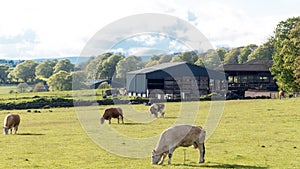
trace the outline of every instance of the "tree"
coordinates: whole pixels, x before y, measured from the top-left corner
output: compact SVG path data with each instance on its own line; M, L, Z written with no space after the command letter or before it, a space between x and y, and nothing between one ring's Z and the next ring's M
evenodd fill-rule
M102 62L102 71L100 73L100 77L97 78L101 79L111 79L116 71L116 67L119 61L124 58L124 56L116 54L112 54L114 55L109 56L107 59Z
M162 63L166 63L170 62L173 56L169 54L167 54L163 55L159 60L160 65Z
M274 52L274 46L270 40L267 41L267 42L262 45L261 45L255 49L252 53L249 54L248 59L247 61L254 60L254 59L267 60L272 60L272 56Z
M226 53L224 59L224 64L238 64L238 55L240 55L241 51L241 47L237 48L234 48L230 50L227 52Z
M48 86L51 91L60 90L58 91L67 90L71 90L72 88L72 77L70 73L62 70L57 73L53 74L47 81Z
M143 60L139 57L135 56L129 56L124 58L118 62L116 70L117 72L116 77L119 78L126 78L126 74L127 72L137 70L143 68L142 61Z
M74 70L75 65L71 63L69 59L65 59L63 60L59 60L54 67L54 73L59 73L57 72L64 70L62 71L70 72Z
M199 58L196 52L194 51L190 51L186 52L183 52L178 55L181 60L188 63L192 63L192 64L196 62L198 59Z
M295 82L299 87L300 85L300 56L298 56L295 62L295 69L293 73L294 73L295 81Z
M248 61L248 57L258 46L254 44L251 44L246 46L242 48L241 47L241 52L238 56L238 63L241 64L242 64Z
M99 55L95 58L91 58L87 63L85 67L85 72L87 76L88 79L100 79L101 77L101 73L103 69L103 62L107 59L113 54L109 53L104 53L100 55Z
M222 48L218 48L220 49L216 49L217 52L221 62L223 62L225 57L226 51L226 49Z
M299 91L300 87L297 83L297 75L293 74L296 72L297 74L297 62L300 52L300 17L293 17L295 18L290 18L285 21L281 21L277 26L273 36L271 39L274 46L274 53L272 57L273 59L273 66L271 67L271 71L277 81L278 86L282 89L291 92Z
M0 65L0 83L6 83L8 79L9 69L9 67L4 65Z
M36 76L35 75L35 71L38 64L35 62L31 60L27 60L23 62L19 64L18 64L14 70L13 75L14 73L15 78L20 79L22 79L25 83L29 82L33 82L34 81Z
M17 87L17 91L20 93L28 92L30 89L29 85L26 83L19 83Z
M159 61L157 60L149 60L145 65L145 67L150 67L156 65L160 64L159 63Z
M220 66L221 65L221 61L219 56L217 50L209 50L206 54L204 60L203 59L204 65L205 67L213 69L214 68L216 68Z
M72 79L72 89L75 90L87 89L88 87L85 83L87 80L87 76L86 78L85 72L81 71L75 71L77 72L73 72L71 73Z
M54 70L54 68L58 61L56 59L54 60L47 60L39 64L36 68L36 77L39 78L49 78L52 74L53 76Z
M34 86L32 91L35 92L43 92L47 91L47 89L43 83L41 82L38 83L34 85L36 86Z

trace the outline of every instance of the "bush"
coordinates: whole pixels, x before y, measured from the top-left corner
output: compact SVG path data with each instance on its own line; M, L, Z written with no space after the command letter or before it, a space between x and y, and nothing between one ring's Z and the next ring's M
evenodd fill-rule
M28 92L30 90L30 86L26 83L19 83L17 87L17 91L20 93Z
M42 92L47 91L47 89L43 83L37 83L33 88L33 92Z
M98 88L99 89L106 89L110 88L110 85L106 82L104 82L100 84Z

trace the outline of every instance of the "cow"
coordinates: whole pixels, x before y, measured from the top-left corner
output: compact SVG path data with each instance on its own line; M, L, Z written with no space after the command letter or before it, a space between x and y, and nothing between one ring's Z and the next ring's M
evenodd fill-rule
M158 117L158 113L160 113L161 117L164 117L165 111L165 105L162 103L153 103L150 107L150 115L153 114L155 114L153 115L157 118Z
M7 114L5 118L4 119L4 127L3 125L4 130L4 134L7 135L9 130L10 130L10 134L12 134L12 128L14 128L14 134L16 134L18 130L18 127L20 123L20 116L17 114Z
M122 124L124 124L122 109L120 108L109 108L107 109L106 109L103 115L100 119L100 123L103 124L104 122L104 120L109 120L109 124L111 124L111 118L117 118L118 120L118 125L119 123L119 119L121 116Z
M204 143L206 134L206 132L203 128L199 126L185 125L176 125L166 130L161 134L158 142L156 147L152 152L152 164L160 164L158 165L162 165L167 154L169 158L168 163L169 164L171 164L171 161L172 155L176 148L181 147L188 147L192 145L195 147L193 148L198 148L200 153L200 156L199 163L204 163L205 149Z
M284 92L285 91L281 90L279 92L279 99L285 98L284 97Z

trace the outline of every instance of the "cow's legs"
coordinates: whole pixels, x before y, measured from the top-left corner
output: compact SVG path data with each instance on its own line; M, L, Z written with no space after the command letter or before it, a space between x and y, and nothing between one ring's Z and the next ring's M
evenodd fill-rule
M8 130L10 130L10 134L12 134L12 127Z
M121 116L122 124L124 124L124 120L123 116Z
M109 124L111 124L111 118L107 119L109 120Z
M119 116L118 118L118 125L119 123Z
M198 147L200 154L199 164L200 163L204 163L205 159L204 160L205 152L205 147L204 143L200 143L200 147L199 145Z
M14 134L16 134L18 130L18 126L15 126L14 129Z
M165 111L161 112L161 117L164 117L165 112L163 112Z
M171 164L171 160L173 152L174 152L175 148L170 148L172 149L169 149L168 155L169 159L168 160L168 164Z

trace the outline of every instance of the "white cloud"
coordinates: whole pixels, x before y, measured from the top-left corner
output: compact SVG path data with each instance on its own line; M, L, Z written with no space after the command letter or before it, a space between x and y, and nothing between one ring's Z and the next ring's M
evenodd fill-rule
M162 1L156 0L146 1L132 0L122 1L114 0L106 1L82 0L76 1L66 0L62 1L58 0L47 1L31 0L15 0L13 1L1 1L0 12L0 58L11 58L21 59L26 58L59 57L79 55L81 51L89 39L98 31L107 25L121 18L135 14L146 13L162 13L172 15L188 21L199 29L210 41L215 46L220 44L224 44L235 47L250 44L250 43L261 44L272 34L278 22L293 16L299 16L299 11L300 1L295 0L275 1L242 1L232 0L224 1L220 0L212 1L190 0L192 1L178 0L168 0ZM144 45L153 46L160 40L151 36L144 37ZM34 41L29 41L24 37L19 36L28 30L31 30L35 34ZM18 42L11 43L6 42L9 38L18 37L21 38Z
M145 56L158 55L166 53L168 53L168 51L162 49L158 49L145 47L132 47L134 48L130 48L128 51L128 55L141 56Z

